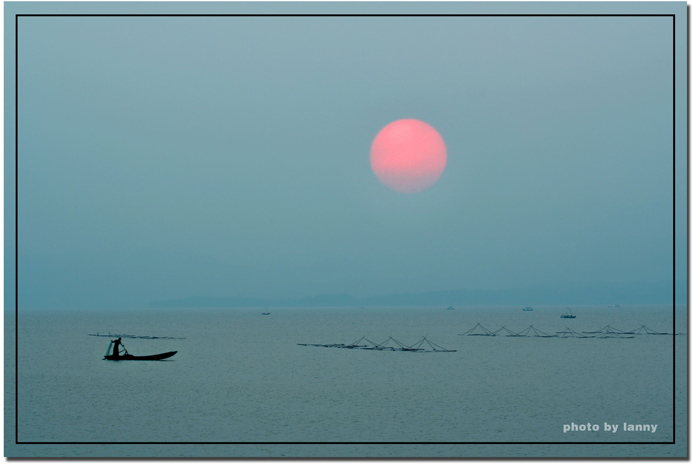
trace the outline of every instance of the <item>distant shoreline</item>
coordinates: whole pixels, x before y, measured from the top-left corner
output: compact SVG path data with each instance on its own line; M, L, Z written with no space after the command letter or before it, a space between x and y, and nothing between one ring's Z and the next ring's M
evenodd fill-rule
M591 305L597 306L673 304L673 286L671 282L648 283L639 282L619 284L578 284L569 286L547 287L538 287L502 290L471 290L465 289L411 293L389 294L358 297L346 293L311 295L298 299L272 299L247 297L205 296L191 296L183 298L154 301L148 305L153 308L227 308L286 307L320 307L403 306L517 306L533 305L546 306Z

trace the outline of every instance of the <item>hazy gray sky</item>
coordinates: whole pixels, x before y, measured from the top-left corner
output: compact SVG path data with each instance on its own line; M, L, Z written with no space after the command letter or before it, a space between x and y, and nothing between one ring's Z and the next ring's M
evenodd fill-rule
M155 300L195 295L285 297L344 292L359 295L468 288L493 289L576 282L671 281L673 254L673 41L670 17L381 17L248 17L192 18L24 17L19 28L19 202L20 297L29 306L136 306ZM438 183L423 193L399 194L377 181L369 165L369 148L378 130L402 117L424 120L440 132L449 150L446 170Z

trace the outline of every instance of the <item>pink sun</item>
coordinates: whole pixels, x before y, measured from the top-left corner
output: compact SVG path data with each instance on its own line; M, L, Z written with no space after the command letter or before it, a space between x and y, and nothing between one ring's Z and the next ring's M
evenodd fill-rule
M415 119L402 119L393 122L384 127L375 137L370 150L370 159L372 170L382 183L393 190L403 193L414 193L426 190L438 181L445 169L447 160L447 149L441 136L433 127L426 123Z

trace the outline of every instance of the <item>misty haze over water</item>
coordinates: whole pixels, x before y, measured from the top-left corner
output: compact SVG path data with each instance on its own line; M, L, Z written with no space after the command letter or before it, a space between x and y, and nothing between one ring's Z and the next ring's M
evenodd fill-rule
M428 307L356 309L331 308L303 309L271 309L263 316L260 309L27 312L19 320L19 437L20 441L75 442L151 441L156 442L333 442L592 441L668 441L673 434L673 335L600 336L593 338L515 338L460 335L478 323L493 331L501 325L518 333L531 325L551 335L569 328L580 334L608 326L628 332L643 325L656 332L673 333L671 307L641 307L577 307L577 319L561 320L559 307L544 307L528 312L502 307L465 307L448 310ZM331 446L272 446L254 455L321 455L325 452L403 456L409 454L474 455L507 451L507 445L491 452L489 446L442 446L436 451L427 446ZM454 353L389 352L301 346L296 344L348 344L363 337L378 343L390 336L409 345L423 336ZM88 335L108 332L119 334L180 337L185 339L122 339L131 354L144 355L176 350L177 355L161 362L110 362L101 359L110 338ZM656 433L563 432L562 425L573 423L638 423L658 425ZM671 446L614 445L614 456L664 454ZM218 446L211 450L188 444L189 456L254 452L243 446ZM678 366L683 368L686 334L676 335ZM520 455L541 454L541 445L523 446ZM684 333L684 307L679 308L676 332ZM570 449L569 455L585 455L586 445ZM683 436L684 418L679 417L677 436ZM131 445L129 455L139 456L141 447ZM56 349L56 336L67 344ZM685 397L683 386L678 388L680 401ZM7 395L6 404L14 404L13 396ZM597 445L597 456L607 448Z

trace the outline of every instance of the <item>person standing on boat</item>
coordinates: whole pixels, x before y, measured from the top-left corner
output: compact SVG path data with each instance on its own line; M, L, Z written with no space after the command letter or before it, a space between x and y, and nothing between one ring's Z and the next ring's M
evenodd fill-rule
M119 346L121 345L121 337L120 337L116 340L112 341L113 345L114 344L112 356L116 358L118 358L120 354Z

